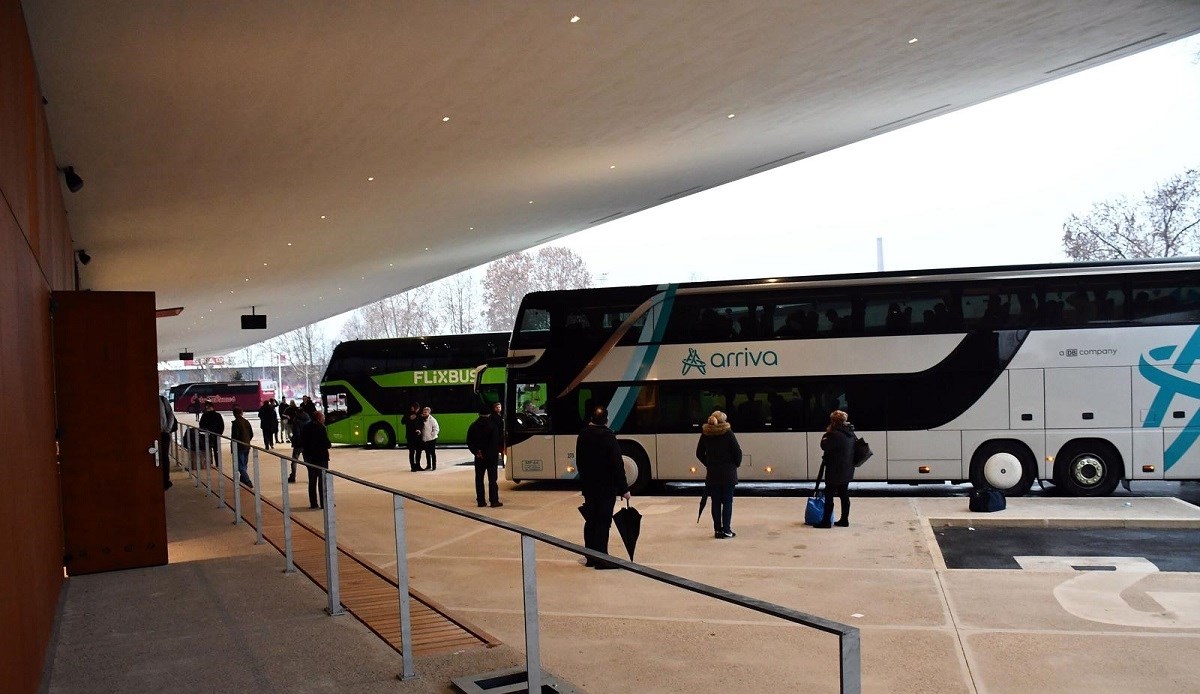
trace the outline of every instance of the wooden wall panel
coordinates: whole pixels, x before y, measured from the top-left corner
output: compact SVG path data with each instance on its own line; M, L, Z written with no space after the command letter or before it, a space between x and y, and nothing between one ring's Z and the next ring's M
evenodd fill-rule
M19 4L16 0L0 0L0 187L23 233L27 233L31 226L31 207L35 183L36 114L40 107L40 95L36 86L36 75L27 33Z
M6 692L37 692L63 582L63 534L54 432L56 424L49 307L50 290L72 288L72 251L50 139L44 129L44 118L29 43L18 0L0 0L0 441L6 445L0 459L0 476L8 488L0 507L0 596L0 632L6 636L0 652L0 687Z

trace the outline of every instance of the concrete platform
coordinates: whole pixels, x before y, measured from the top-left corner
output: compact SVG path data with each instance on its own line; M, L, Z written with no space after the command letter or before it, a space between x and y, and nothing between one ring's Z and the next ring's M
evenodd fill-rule
M1108 572L1108 584L1076 586L1096 571L946 570L932 535L937 524L980 522L984 514L969 514L965 496L915 497L899 486L894 495L854 498L851 527L819 530L803 525L803 496L738 496L734 508L735 540L715 540L707 516L696 524L696 497L674 495L634 497L645 518L636 559L649 566L862 628L864 692L1136 692L1197 691L1200 624L1200 574ZM418 682L398 682L399 657L347 617L324 617L324 594L283 574L279 555L253 544L253 530L229 526L233 513L216 511L189 485L170 490L171 565L125 587L121 574L72 579L50 688L56 692L97 691L90 674L101 665L84 654L96 629L113 639L103 658L115 671L153 660L157 692L166 681L188 683L198 668L241 667L240 681L253 690L390 691L447 691L450 671L486 672L523 661L519 540L507 532L472 524L440 511L409 505L409 559L412 585L501 639L507 646L440 662L417 662ZM538 567L543 667L589 692L694 692L837 691L835 638L663 586L627 572L586 570L569 552L539 546ZM1002 514L988 514L986 522L1159 524L1200 522L1200 509L1177 499L1126 497L1089 500L1032 497L1014 500ZM409 473L406 451L334 449L333 466L337 470L475 511L473 474L464 451L443 451L437 472ZM338 540L383 568L395 571L391 505L388 494L337 482ZM503 508L478 511L580 543L579 496L570 486L501 484ZM122 621L126 595L155 597L160 582L194 609L164 625ZM147 655L143 645L159 633L193 646ZM212 591L186 591L207 569L229 580ZM287 489L300 516L309 515L303 483ZM187 653L206 644L224 644L201 663ZM185 558L211 538L221 538L201 560ZM312 656L325 653L337 664L330 676ZM277 483L264 483L264 494L277 499L284 493ZM230 617L215 621L202 617L219 606ZM122 678L111 691L139 691ZM96 583L96 589L76 590L81 582ZM614 533L610 548L616 554L621 546Z

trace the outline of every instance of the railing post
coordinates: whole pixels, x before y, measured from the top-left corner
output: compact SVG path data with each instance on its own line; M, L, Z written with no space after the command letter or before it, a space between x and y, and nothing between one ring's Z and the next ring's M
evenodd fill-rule
M403 671L400 676L401 681L415 678L411 638L412 632L406 540L406 522L404 512L404 499L401 495L393 493L393 499L397 571L397 584L401 630Z
M212 453L213 459L213 465L209 466L215 468L215 474L217 481L217 508L222 508L224 501L224 489L223 474L219 462L219 440L216 434L210 432L209 437L209 441L210 445L208 449Z
M295 573L295 568L293 558L292 525L290 510L290 497L288 483L288 459L280 455L282 494L282 508L285 552L285 573Z
M196 437L192 428L188 428L185 434L189 441L189 445L187 449L189 454L189 458L194 480L194 487L197 488L200 486L199 465L197 458L198 452L196 442Z
M202 446L202 463L205 468L206 476L205 474L206 497L212 496L212 479L213 459L209 445L210 443L208 432L204 432L203 435L197 435L197 446Z
M840 677L840 693L845 694L860 694L861 690L860 633L855 629L839 635Z
M231 439L230 444L232 465L230 469L233 479L231 483L231 492L234 498L234 502L233 506L235 518L234 525L240 525L242 521L241 508L240 467L238 463L240 459L240 444Z
M328 604L326 611L331 617L346 614L340 603L340 594L338 578L338 568L336 538L336 523L333 485L332 477L326 468L316 468L320 473L320 481L323 491L324 521L326 560L326 573L328 596ZM309 468L310 475L315 468Z
M256 538L255 544L264 544L263 531L262 510L259 449L252 449L253 465L254 500L255 514Z
M526 649L527 692L542 692L542 674L540 662L540 640L538 614L535 545L533 538L522 534L521 547L524 606L524 621Z

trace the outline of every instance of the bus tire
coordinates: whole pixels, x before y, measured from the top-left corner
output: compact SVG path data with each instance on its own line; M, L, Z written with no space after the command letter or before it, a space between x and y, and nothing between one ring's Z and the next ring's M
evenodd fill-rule
M391 449L396 445L396 439L395 434L391 427L385 423L376 423L369 428L367 439L367 446L370 447Z
M1078 439L1069 442L1062 447L1055 459L1055 481L1065 494L1072 496L1106 496L1112 493L1123 477L1123 461L1118 451L1109 442L1099 439Z
M982 444L973 454L970 469L970 481L976 489L993 489L1001 492L1007 497L1023 496L1029 491L1037 475L1036 461L1032 453L1024 443L1014 440L993 440Z
M648 457L639 444L629 441L620 441L619 444L621 449L626 478L631 494L639 495L648 489L651 483L651 471Z

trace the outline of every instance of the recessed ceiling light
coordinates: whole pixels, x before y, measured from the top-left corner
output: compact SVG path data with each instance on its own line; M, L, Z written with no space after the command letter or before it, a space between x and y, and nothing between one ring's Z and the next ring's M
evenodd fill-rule
M368 177L367 179L369 182L374 181L374 177L372 176L373 177Z
M245 281L248 282L249 280L249 278L245 278L244 282Z
M321 215L320 219L326 219L326 215Z
M472 227L469 227L469 230L473 230L476 228Z
M394 267L394 263L389 263L389 267Z
M365 276L361 276L360 278L361 280L365 280Z
M580 21L580 17L578 16L573 16L570 20L571 23L576 23Z
M292 242L288 242L287 245L287 246L291 246L293 245Z
M534 202L535 201L531 200L530 199L529 204L534 204Z
M264 262L263 265L264 267L268 266L268 263Z
M427 247L423 250L427 251L431 250Z
M913 38L911 38L908 42L909 44L913 44L917 43L919 39L915 37Z
M234 290L230 290L230 294L234 294L235 293Z
M730 119L735 118L736 114L732 113L731 113L727 115L727 118Z
M442 118L442 122L448 122L450 121L450 117L449 116L445 116Z
M614 165L610 165L610 169L615 169L616 167L615 163Z

